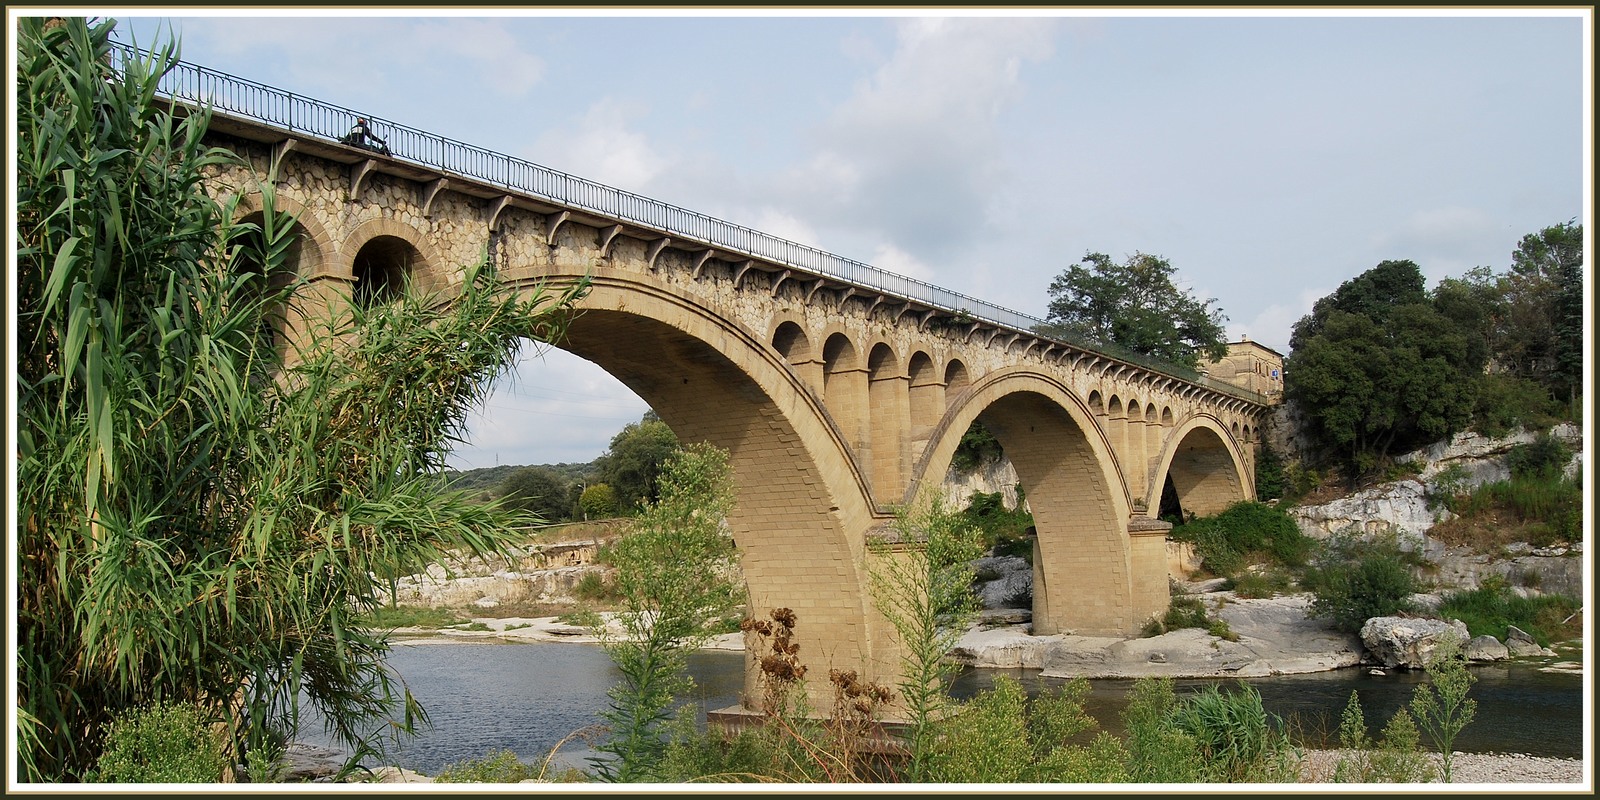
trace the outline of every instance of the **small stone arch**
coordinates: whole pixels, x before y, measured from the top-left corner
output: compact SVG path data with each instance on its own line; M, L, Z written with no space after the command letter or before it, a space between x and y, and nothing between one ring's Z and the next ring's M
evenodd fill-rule
M1087 401L1087 405L1090 411L1097 416L1102 415L1106 413L1104 401L1100 391L1096 390L1092 390L1089 395Z
M899 498L905 490L910 453L910 410L909 381L893 348L884 341L872 345L868 358L868 378L871 475L875 494L881 498Z
M351 281L353 294L359 299L364 294L379 296L388 290L389 282L398 279L413 291L423 293L441 290L452 282L444 273L444 266L425 236L413 227L388 218L379 218L363 223L348 235L340 247L337 259L330 267L330 274ZM370 281L368 290L359 287L363 279Z
M826 338L823 348L823 395L826 408L845 437L847 443L858 455L866 451L868 445L864 438L869 422L868 372L849 336L841 332L835 332Z
M947 362L944 372L945 395L947 403L953 403L969 388L971 379L968 369L960 359L952 358Z
M773 347L804 382L808 386L814 391L821 391L823 386L823 361L818 356L810 339L801 325L791 320L785 320L778 323L770 338Z

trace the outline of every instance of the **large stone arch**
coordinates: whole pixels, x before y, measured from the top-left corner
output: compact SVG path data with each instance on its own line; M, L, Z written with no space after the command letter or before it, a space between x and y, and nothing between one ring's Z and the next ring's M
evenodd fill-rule
M1136 554L1127 528L1131 504L1111 447L1088 408L1063 382L1022 367L994 372L973 385L965 399L946 414L917 465L913 489L922 484L935 485L948 468L961 436L977 418L992 432L1015 467L1033 513L1038 534L1034 574L1034 633L1041 635L1069 632L1097 635L1127 635L1134 634L1152 610L1166 607L1165 555ZM1147 580L1143 572L1159 572L1159 581Z
M1158 514L1161 498L1160 494L1169 479L1185 515L1207 516L1219 513L1238 501L1254 499L1253 474L1247 469L1240 444L1221 420L1209 414L1193 414L1167 436L1147 499L1151 517Z
M875 670L874 680L895 680L898 673L893 641L874 620L865 568L866 530L885 521L876 515L866 482L840 433L818 401L761 335L719 315L661 282L604 268L592 280L592 286L559 346L600 366L642 397L684 442L704 441L728 450L734 474L736 506L727 519L739 549L751 615L761 617L774 607L790 607L797 615L796 638L811 675L825 685L829 665ZM754 662L747 658L747 693L755 697Z

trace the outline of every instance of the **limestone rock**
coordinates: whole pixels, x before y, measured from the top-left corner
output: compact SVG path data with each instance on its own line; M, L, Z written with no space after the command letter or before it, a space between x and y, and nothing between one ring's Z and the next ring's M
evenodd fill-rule
M978 593L984 609L993 609L1031 607L1033 583L1032 567L1025 559L1018 557L995 557L976 560L972 565L980 579L990 576L979 585Z
M1512 657L1555 656L1555 652L1539 645L1535 639L1528 633L1513 625L1509 625L1505 644Z
M1509 657L1509 651L1507 646L1491 635L1486 634L1474 638L1469 642L1465 650L1466 657L1471 661L1478 662L1503 660Z
M1393 529L1401 533L1401 547L1420 547L1427 531L1436 523L1435 511L1429 509L1425 487L1416 480L1405 480L1376 487L1321 505L1290 508L1288 512L1305 535L1322 540L1334 534L1352 533L1362 535L1379 534Z
M1363 625L1360 634L1363 644L1374 659L1388 667L1402 667L1410 669L1423 669L1442 637L1452 633L1462 644L1472 640L1465 623L1458 620L1448 621L1399 617L1373 617Z
M963 665L1002 668L1040 669L1044 666L1046 647L1042 646L1050 637L1034 637L1018 627L997 629L981 629L970 631L961 638L948 655L952 660Z

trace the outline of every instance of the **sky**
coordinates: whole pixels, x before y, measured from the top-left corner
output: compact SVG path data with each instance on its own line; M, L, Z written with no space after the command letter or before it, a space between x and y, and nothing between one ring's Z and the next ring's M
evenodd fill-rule
M1051 280L1094 251L1120 261L1140 251L1168 259L1182 288L1224 312L1231 341L1247 336L1287 355L1290 328L1321 297L1385 259L1412 259L1432 284L1482 265L1504 272L1521 237L1569 220L1592 223L1592 21L1585 10L1432 10L1381 16L1374 10L1133 11L942 9L633 10L383 9L216 11L106 8L141 45L167 30L178 33L185 60L735 222L1043 318ZM472 419L451 464L457 468L590 461L648 406L598 367L556 350L529 354Z

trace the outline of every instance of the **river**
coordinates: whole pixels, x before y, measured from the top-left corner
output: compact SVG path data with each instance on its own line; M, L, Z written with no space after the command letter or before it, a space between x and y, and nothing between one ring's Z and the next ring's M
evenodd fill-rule
M566 737L599 722L597 712L606 706L606 692L619 676L602 649L594 645L559 643L508 644L429 642L397 645L387 660L430 714L431 728L395 748L393 762L430 776L449 764L508 748L525 762L538 763ZM1583 678L1574 675L1545 673L1525 665L1473 667L1476 680L1470 695L1478 704L1476 720L1457 738L1456 749L1465 752L1522 753L1549 757L1582 758L1584 750ZM1288 721L1302 743L1316 746L1319 735L1336 736L1340 715L1353 689L1358 692L1368 726L1376 733L1395 711L1407 703L1422 674L1413 672L1374 677L1361 668L1304 675L1251 679L1267 710ZM742 690L742 653L706 652L692 656L690 670L698 687L688 702L701 711L735 705ZM1126 680L1095 680L1085 709L1111 731L1120 732L1119 714L1133 683ZM1063 683L1026 670L968 670L957 679L951 693L966 697L991 685L997 674L1015 678L1034 691ZM576 737L559 748L558 762L582 767L593 752ZM1218 681L1180 680L1178 691L1192 691ZM300 739L313 744L328 744L316 731L307 731Z

